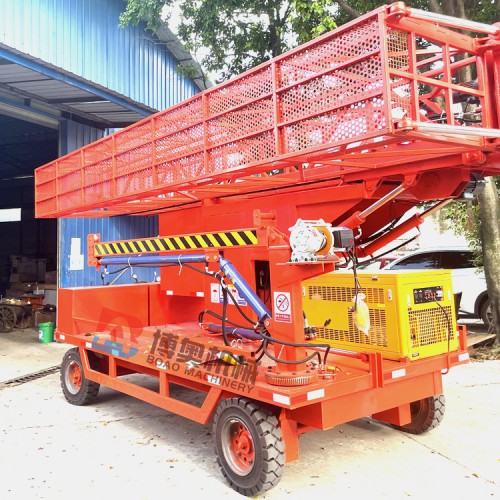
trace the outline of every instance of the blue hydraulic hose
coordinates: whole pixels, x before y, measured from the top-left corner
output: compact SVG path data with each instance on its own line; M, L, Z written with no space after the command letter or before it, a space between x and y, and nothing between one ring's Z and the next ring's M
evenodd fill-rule
M100 264L104 266L113 265L131 266L135 265L148 266L155 266L163 264L175 264L206 263L206 258L205 254L175 254L171 255L153 255L105 256L100 258ZM233 284L241 297L245 299L253 310L257 315L259 322L272 317L272 314L262 301L236 269L230 261L221 257L219 263L220 269L224 274Z
M162 264L178 264L180 265L184 263L206 263L206 258L205 254L184 254L182 255L176 254L174 255L142 255L120 256L105 256L100 258L100 264L105 266L110 265L145 265L156 266Z

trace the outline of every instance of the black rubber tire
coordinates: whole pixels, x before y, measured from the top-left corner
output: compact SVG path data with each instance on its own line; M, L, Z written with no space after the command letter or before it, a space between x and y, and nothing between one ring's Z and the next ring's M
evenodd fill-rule
M485 326L489 327L491 323L492 317L491 306L489 298L488 298L482 303L480 311L480 315L481 319L485 325Z
M404 432L416 435L422 434L438 426L444 417L445 409L445 396L442 394L437 396L433 396L410 403L412 420L409 424L402 426L393 426L396 428Z
M282 476L285 460L284 444L281 430L278 426L278 420L273 413L256 402L242 397L234 397L220 402L215 412L213 426L213 430L217 460L223 474L231 487L241 494L247 496L254 496L261 492L269 490L278 484ZM244 449L245 444L250 446L249 455L254 457L247 463L239 457L231 445L231 441L237 440L238 429L245 434L242 440ZM240 463L243 470L238 470ZM230 441L229 435L234 436Z
M89 380L85 377L82 363L78 348L75 347L67 351L64 356L61 365L60 374L61 386L65 397L68 402L74 405L81 406L94 402L99 392L100 384Z

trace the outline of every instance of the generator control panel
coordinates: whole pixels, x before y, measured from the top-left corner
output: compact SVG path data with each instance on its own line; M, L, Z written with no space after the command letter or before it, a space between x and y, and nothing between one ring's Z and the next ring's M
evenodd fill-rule
M418 288L413 289L414 304L420 304L438 301L443 301L443 290L442 286L432 286L434 287Z

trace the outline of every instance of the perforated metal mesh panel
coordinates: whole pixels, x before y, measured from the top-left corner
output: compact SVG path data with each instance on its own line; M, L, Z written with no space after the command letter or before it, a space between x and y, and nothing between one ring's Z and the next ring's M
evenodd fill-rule
M238 182L238 193L251 192L274 186L282 167L292 166L307 173L312 170L315 179L331 179L341 175L366 173L367 166L377 171L376 180L396 166L404 164L405 172L420 153L423 136L416 136L409 142L412 130L399 131L397 125L404 118L415 120L424 119L420 107L441 115L436 98L444 99L447 123L454 124L450 100L457 85L453 79L458 67L453 63L467 52L467 65L483 79L487 73L475 71L484 54L462 36L453 47L453 32L442 28L435 30L433 22L415 21L402 30L403 20L396 22L398 30L390 23L390 7L382 7L363 17L220 85L36 170L36 213L38 217L69 216L73 215L106 216L113 206L118 213L142 212L145 200L151 210L176 205L181 201L202 199L213 196L207 186ZM448 143L461 147L464 140L434 133L427 146L436 150L440 140L449 155L457 153ZM424 38L419 33L420 26L424 32L432 31L434 52L424 55L415 42ZM485 101L485 91L491 87L480 81L480 91L460 87L460 92L478 96ZM480 149L485 145L482 138L468 139L470 144ZM493 115L487 113L479 126L487 127ZM360 156L367 153L370 158L368 165Z
M447 341L449 336L450 340L456 340L454 328L450 329L450 319L452 316L452 310L451 306L446 306L441 310L437 310L435 306L431 308L415 311L410 311L408 317L410 326L411 342L414 347L427 346L438 343Z
M391 359L409 358L414 359L432 356L457 347L457 339L455 329L455 313L452 305L451 276L449 271L436 272L430 271L414 273L404 273L395 271L377 274L375 282L371 273L358 273L361 291L365 296L365 302L369 308L370 326L367 335L355 326L352 308L356 289L352 286L354 279L351 273L333 273L304 282L304 310L310 326L314 327L317 335L316 342L327 342L336 347L360 351L380 351L384 357ZM421 304L414 304L414 290L439 285L443 293L439 305L432 301Z
M316 328L318 338L331 341L337 341L353 343L357 345L363 345L383 347L388 347L386 317L384 310L375 310L373 309L369 311L371 327L368 335L358 330L355 326L353 320L352 313L349 311L348 325L348 329L342 330L320 326Z
M355 288L351 287L341 287L316 285L312 285L307 287L307 292L310 299L319 299L328 301L347 302L352 302L356 292ZM366 297L366 301L372 304L385 304L384 290L381 288L363 288L362 292Z
M401 118L404 116L412 117L412 99L413 91L410 79L398 76L390 76L391 105L393 118ZM387 38L388 58L388 64L391 69L402 70L408 70L410 63L408 44L408 33L395 30L389 30Z

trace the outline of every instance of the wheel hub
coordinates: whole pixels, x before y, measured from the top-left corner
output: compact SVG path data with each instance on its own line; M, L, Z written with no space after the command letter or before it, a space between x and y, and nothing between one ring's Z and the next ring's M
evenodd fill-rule
M223 437L223 445L224 455L228 464L233 471L242 476L249 475L253 468L255 460L255 452L253 440L250 431L243 422L238 419L229 419L225 422L222 435Z
M235 430L234 435L232 439L232 446L237 456L241 461L243 463L249 465L253 464L254 457L253 446L252 440L247 429L242 425L238 423L238 429Z
M68 390L73 394L77 394L81 387L82 383L82 372L80 367L78 363L72 360L68 365L66 371L65 377L67 384Z
M15 326L16 322L16 315L11 307L7 306L0 306L0 331L5 332L13 330Z

